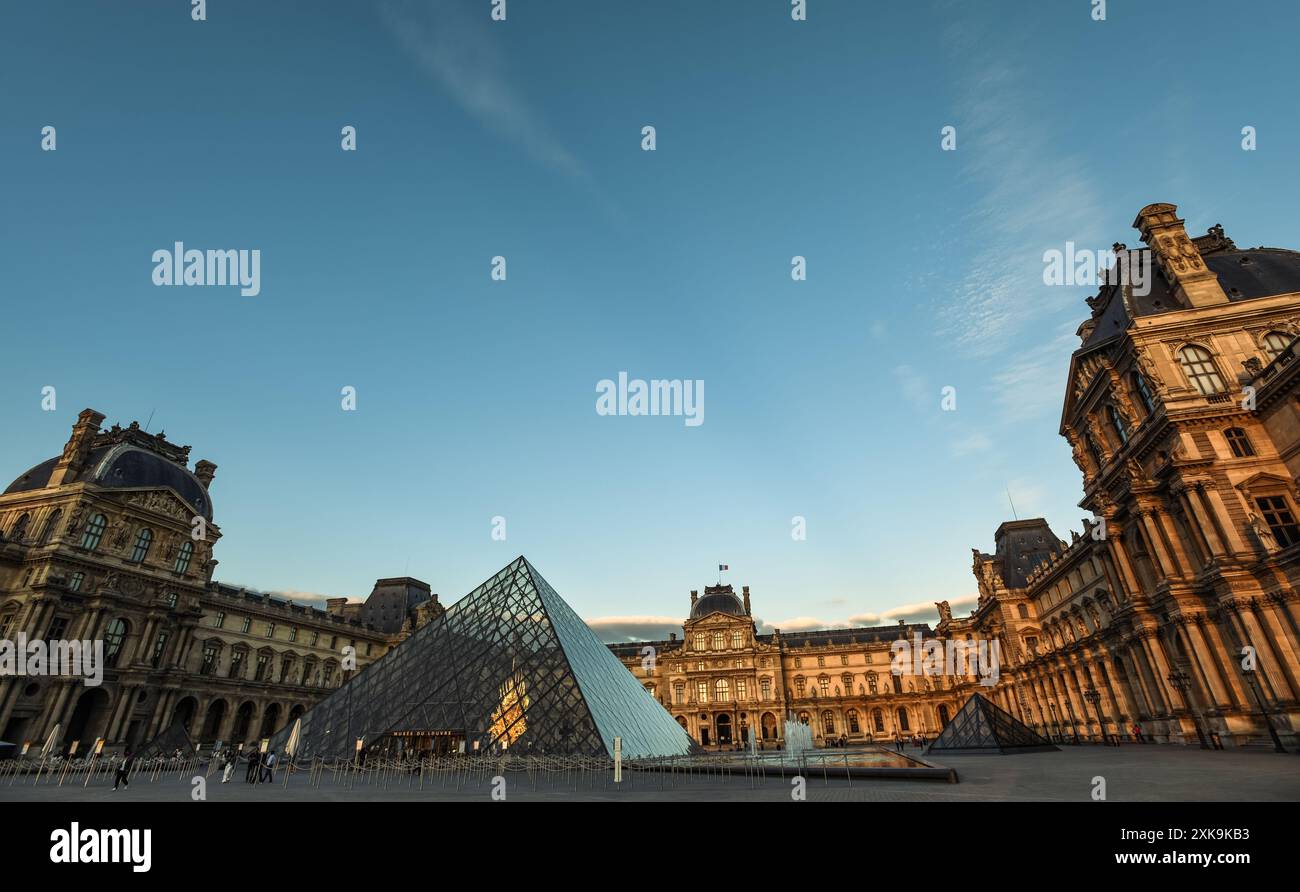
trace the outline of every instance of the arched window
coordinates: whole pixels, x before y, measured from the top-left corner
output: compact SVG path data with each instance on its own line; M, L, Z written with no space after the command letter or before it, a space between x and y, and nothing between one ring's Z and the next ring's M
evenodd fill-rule
M907 712L905 708L899 707L897 710L897 717L899 730L903 732L908 732L910 729Z
M116 667L129 628L125 620L116 617L109 625L104 635L104 659L107 666Z
M1270 331L1263 337L1263 345L1269 361L1276 359L1278 355L1286 349L1294 338L1293 336L1277 331Z
M1234 456L1239 457L1250 457L1256 454L1252 444L1245 430L1241 428L1235 427L1224 430L1224 436Z
M822 715L823 725L823 733L827 736L831 736L835 734L835 729L833 713L829 710L825 710Z
M872 711L872 723L875 733L884 733L885 729L883 714L882 710L878 708Z
M57 528L63 513L61 509L56 509L47 520L43 529L40 539L40 544L44 545L49 542Z
M731 647L734 649L740 649L743 645L743 633L739 630L734 630L731 635Z
M147 555L152 539L153 535L151 530L147 528L142 528L138 534L133 550L131 558L131 562L136 563L142 563Z
M707 636L702 633L697 633L694 638L694 646L696 651L703 651L707 650Z
M193 542L187 540L182 545L178 553L174 566L174 572L183 574L188 570L194 550Z
M95 514L89 520L85 526L81 543L82 548L93 551L98 547L107 524L105 514Z
M1212 356L1208 350L1195 344L1190 344L1179 350L1179 361L1190 384L1202 395L1210 395L1223 393L1225 388Z
M1148 416L1155 413L1155 403L1149 387L1145 378L1140 372L1134 371L1131 376L1134 391Z
M1127 423L1114 404L1107 404L1107 410L1108 416L1111 426L1115 433L1121 446L1128 442L1130 435Z
M949 711L946 704L940 704L937 709L937 711L940 727L946 727L949 721Z
M849 709L846 715L849 733L856 735L861 733L861 729L860 725L858 712L854 709Z
M724 678L720 678L715 680L715 694L717 702L728 702L730 699L730 685L728 680Z
M30 520L30 514L24 513L18 519L11 531L10 535L10 539L15 542L22 542L25 537L27 527Z
M718 650L723 649L725 645L724 640L724 635L722 631L714 631L712 635L712 645L713 649Z
M801 711L798 715L798 719L801 724L808 725L810 724L810 714L806 711Z

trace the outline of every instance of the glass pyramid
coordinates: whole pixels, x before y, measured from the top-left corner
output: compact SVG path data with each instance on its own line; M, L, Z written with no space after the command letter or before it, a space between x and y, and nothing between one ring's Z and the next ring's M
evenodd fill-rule
M1059 749L1045 738L1007 712L975 692L927 749L927 753L940 752L951 754L974 753L1000 753L1005 754Z
M359 737L367 747L385 738L448 742L438 751L562 755L612 755L615 737L622 737L622 753L628 757L683 755L696 748L689 736L539 574L522 555L303 715L298 756L351 759ZM272 748L283 749L291 729L285 728L272 740Z

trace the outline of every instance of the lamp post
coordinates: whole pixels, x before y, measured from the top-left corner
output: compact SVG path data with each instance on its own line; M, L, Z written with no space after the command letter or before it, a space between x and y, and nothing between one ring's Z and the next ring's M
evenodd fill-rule
M1097 716L1101 737L1101 742L1104 744L1108 743L1108 736L1102 716L1100 708L1101 695L1095 688L1089 687L1083 691L1083 697L1086 703L1090 704Z
M1067 698L1065 702L1070 719L1074 745L1079 745L1080 741L1077 731L1077 720L1073 713L1071 701Z
M1055 701L1049 699L1048 703L1051 715L1051 725L1054 742L1058 742L1061 736L1061 732L1058 711Z
M1272 723L1256 679L1254 670L1243 669L1243 673L1246 677L1249 686L1259 707L1264 721L1274 745L1275 752L1284 753L1286 751Z
M1178 689L1189 708L1200 745L1202 749L1211 749L1202 730L1197 712L1192 703L1190 690L1191 686L1191 678L1187 673L1181 670L1174 670L1166 677L1172 686Z

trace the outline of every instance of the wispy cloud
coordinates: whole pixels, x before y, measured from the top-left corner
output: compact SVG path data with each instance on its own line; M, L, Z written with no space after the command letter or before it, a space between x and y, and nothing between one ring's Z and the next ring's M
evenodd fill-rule
M576 178L588 180L587 170L545 123L516 87L506 59L489 33L491 26L486 13L473 20L466 10L466 4L434 0L419 2L393 0L380 7L381 17L403 50L442 88L444 92L484 126L520 146L539 163Z
M671 634L681 635L684 621L680 618L649 615L651 616L613 616L584 620L601 640L607 643L619 643L668 639Z
M983 41L970 17L954 7L954 15L960 19L944 36L953 57L965 59L957 102L958 154L966 177L982 194L961 224L970 237L971 258L940 309L946 333L971 355L988 357L1004 351L1011 337L1061 309L1065 293L1042 284L1043 251L1072 239L1084 245L1100 245L1105 219L1100 203L1103 194L1084 157L1063 152L1042 122L1050 119L1050 98L1034 91L1033 82L1006 52L1008 41Z

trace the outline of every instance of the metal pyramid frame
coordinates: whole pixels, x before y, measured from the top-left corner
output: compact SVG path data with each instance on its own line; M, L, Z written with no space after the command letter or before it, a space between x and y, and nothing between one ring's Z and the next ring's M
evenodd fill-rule
M977 693L973 694L928 748L927 753L941 752L945 754L1011 754L1025 752L1058 750L1055 745L1007 712Z
M697 749L690 737L522 555L386 654L364 669L302 716L299 756L351 759L359 738L365 747L389 735L450 734L464 741L466 752L562 755L612 755L615 737L622 737L622 753L628 757L684 755ZM289 739L287 727L272 738L272 747L280 750Z

